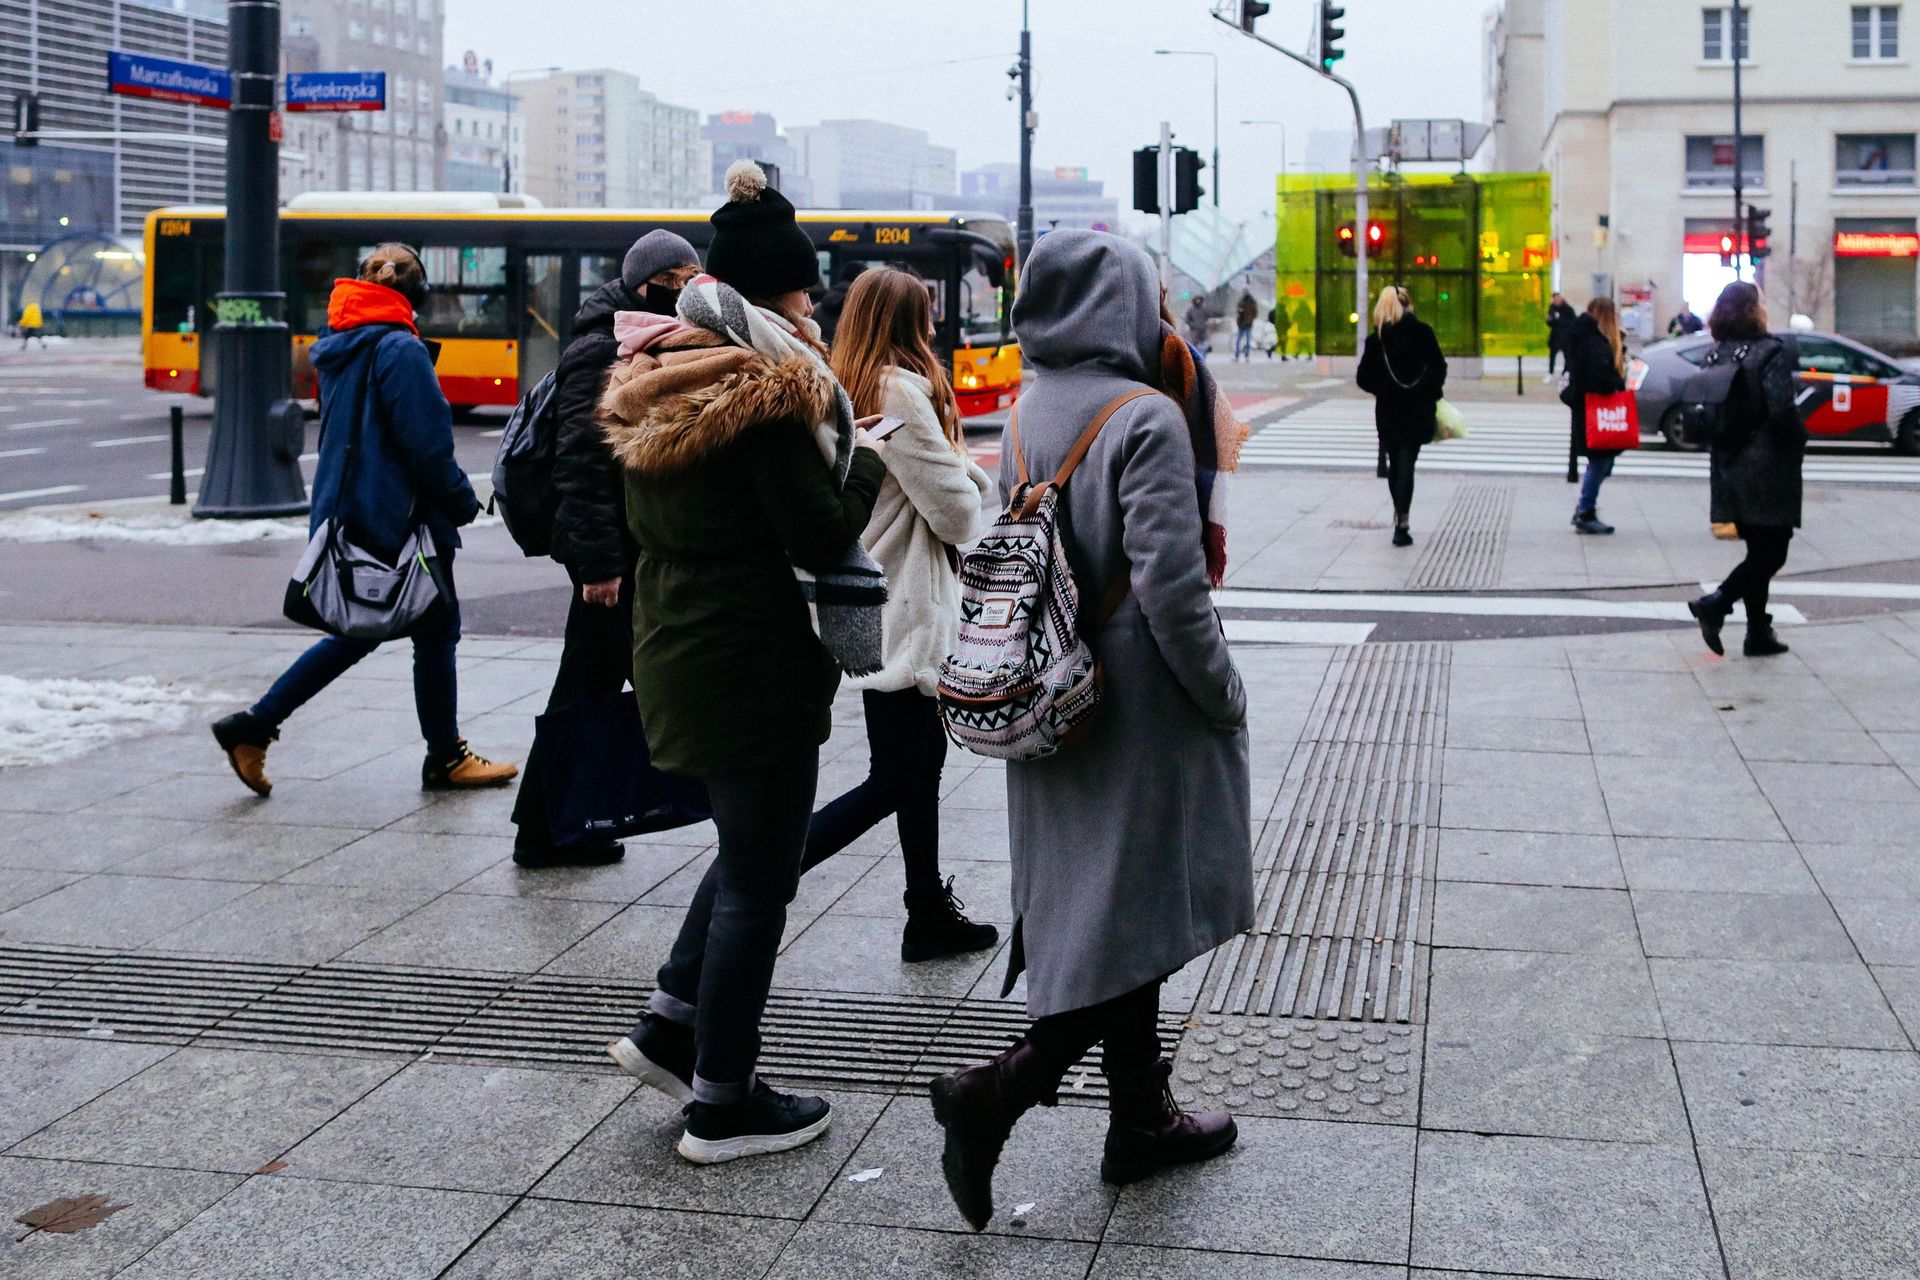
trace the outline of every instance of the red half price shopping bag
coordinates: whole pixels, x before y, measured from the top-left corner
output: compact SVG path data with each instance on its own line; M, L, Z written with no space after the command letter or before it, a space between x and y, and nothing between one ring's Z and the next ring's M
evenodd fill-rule
M1623 391L1609 394L1588 394L1585 399L1586 415L1586 443L1589 450L1614 451L1633 449L1640 446L1640 431L1636 398L1633 392Z

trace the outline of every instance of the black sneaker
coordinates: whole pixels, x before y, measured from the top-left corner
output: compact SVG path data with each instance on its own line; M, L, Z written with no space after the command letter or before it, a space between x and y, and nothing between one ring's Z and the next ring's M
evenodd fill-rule
M647 1012L631 1034L610 1043L606 1049L615 1062L630 1075L683 1104L693 1102L692 1080L695 1067L695 1040L693 1030Z
M624 859L624 844L617 842L560 848L520 842L516 840L512 857L515 864L526 869L609 865Z
M961 912L964 905L953 893L953 878L949 878L938 892L921 897L909 892L904 898L909 914L902 936L901 955L904 962L917 963L991 948L997 944L999 936L996 926L972 921Z
M829 1126L832 1108L823 1098L778 1092L759 1080L747 1100L723 1106L695 1102L686 1107L687 1125L677 1150L686 1159L697 1164L712 1164L794 1149L819 1137Z
M1396 526L1392 534L1392 544L1396 547L1405 547L1413 545L1413 540L1409 529L1405 526Z

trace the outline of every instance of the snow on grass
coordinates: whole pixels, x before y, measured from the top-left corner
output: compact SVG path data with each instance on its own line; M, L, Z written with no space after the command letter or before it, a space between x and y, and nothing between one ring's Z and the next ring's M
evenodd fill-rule
M258 541L305 540L309 533L306 519L194 520L181 509L179 514L113 513L70 508L56 511L29 511L0 516L0 541L44 543L89 540L172 546L206 546Z
M120 680L30 679L0 674L0 768L54 763L72 758L113 740L179 727L211 695L145 678Z

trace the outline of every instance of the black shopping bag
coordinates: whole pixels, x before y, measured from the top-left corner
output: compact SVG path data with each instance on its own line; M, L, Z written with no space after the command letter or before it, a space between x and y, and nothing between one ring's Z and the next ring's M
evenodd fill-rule
M563 848L585 843L603 843L629 836L690 825L713 816L703 783L670 775L653 767L635 699L630 692L584 696L564 707L537 717L532 754L539 757L545 784L548 823L553 846Z

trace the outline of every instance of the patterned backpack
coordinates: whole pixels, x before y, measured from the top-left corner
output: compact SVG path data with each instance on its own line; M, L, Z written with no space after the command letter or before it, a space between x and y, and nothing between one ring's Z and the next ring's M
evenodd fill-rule
M1020 480L1007 509L960 564L961 611L957 648L942 664L937 696L949 734L960 746L981 755L1010 760L1038 760L1071 745L1090 729L1101 697L1101 669L1080 628L1080 599L1058 530L1058 496L1110 417L1128 402L1158 393L1144 387L1108 402L1079 437L1054 477L1036 486L1031 482L1019 439L1017 405L1009 423L1009 441ZM1126 596L1130 584L1124 573L1090 620L1095 632L1109 620Z

